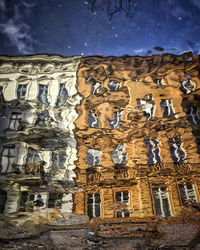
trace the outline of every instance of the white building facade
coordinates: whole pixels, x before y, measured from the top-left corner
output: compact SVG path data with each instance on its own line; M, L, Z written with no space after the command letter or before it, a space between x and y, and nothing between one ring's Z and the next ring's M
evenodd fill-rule
M75 176L73 170L75 167L74 162L76 159L76 141L74 137L74 122L77 118L76 105L80 103L81 97L77 94L76 81L76 73L80 61L80 57L72 57L64 58L57 56L37 55L39 56L19 57L0 57L0 92L1 96L0 113L0 170L1 174L8 174L13 172L24 173L28 174L37 170L37 164L43 161L43 172L50 175L51 180L68 181L72 181Z

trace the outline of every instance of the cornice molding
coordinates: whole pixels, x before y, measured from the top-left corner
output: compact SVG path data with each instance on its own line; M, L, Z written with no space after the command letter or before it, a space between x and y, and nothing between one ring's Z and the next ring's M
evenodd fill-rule
M40 74L38 73L51 74L57 72L70 72L77 71L80 60L83 56L63 57L56 55L34 55L32 56L20 56L14 57L4 56L0 56L0 74L15 73L28 74L32 75L33 74Z

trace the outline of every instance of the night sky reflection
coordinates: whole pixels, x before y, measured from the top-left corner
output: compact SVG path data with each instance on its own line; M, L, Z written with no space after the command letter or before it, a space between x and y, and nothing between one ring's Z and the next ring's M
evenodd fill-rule
M126 54L133 55L147 55L166 52L178 54L188 51L192 51L198 55L200 51L200 0L134 0L134 10L131 17L127 17L124 13L116 13L110 21L104 8L98 8L92 12L88 0L59 0L55 1L51 0L0 0L0 54L8 55L36 54L41 53L60 54L64 56L77 55L84 54L84 56L95 55L116 55L118 56ZM164 48L164 51L152 49L157 46Z

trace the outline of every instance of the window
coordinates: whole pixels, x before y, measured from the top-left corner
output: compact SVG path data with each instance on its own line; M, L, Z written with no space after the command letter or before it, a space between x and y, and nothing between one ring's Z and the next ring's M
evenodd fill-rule
M47 125L47 121L48 121L50 117L49 112L48 110L44 110L40 112L38 112L38 116L35 124L36 126L45 127Z
M122 113L123 115L123 110L121 110L117 112L114 112L114 120L109 120L108 118L109 125L111 129L115 129L119 126L121 119Z
M176 163L180 162L181 163L185 163L186 159L186 154L182 147L181 139L178 135L177 137L172 138L168 140L169 144L170 144L170 148L171 156L174 162Z
M124 191L120 192L116 192L115 195L115 199L116 201L126 205L130 204L129 203L130 198L129 197L129 192L127 191ZM125 217L130 217L130 213L127 209L122 207L121 210L123 211L117 211L117 214L116 214L118 218Z
M125 152L125 149L124 144L121 144L117 145L115 150L113 150L111 154L113 162L116 164L122 164L126 163L127 157L127 152Z
M102 88L102 84L101 84L97 82L96 83L92 85L92 94L97 94L100 88Z
M48 208L52 208L59 207L62 205L62 201L63 195L62 193L54 193L50 192L49 194L48 207Z
M10 123L9 128L13 130L18 130L20 124L21 116L22 116L21 113L12 113L10 119Z
M194 85L192 85L190 80L189 79L187 80L182 82L180 89L184 94L190 94L194 89Z
M6 117L7 109L7 104L6 106L3 94L3 86L0 86L0 101L1 105L0 112L0 118L5 118Z
M108 84L109 89L112 91L117 91L120 87L120 82L116 81L112 80L114 81L110 81Z
M48 105L48 97L47 99L48 91L48 85L45 85L39 84L39 89L38 100L44 104L44 105Z
M54 116L56 120L56 126L59 128L63 128L63 120L61 114L61 112L57 112L59 113L54 113Z
M152 95L150 94L148 95L147 96L146 94L145 99L137 99L137 103L142 105L142 107L143 115L147 118L145 119L149 120L154 116L155 110L155 106Z
M1 155L1 172L5 173L10 172L12 172L12 167L13 169L12 164L14 163L15 159L15 145L9 145L11 146L6 146L4 147L2 152Z
M152 77L154 83L158 84L159 85L163 85L162 82L162 78L160 79L158 79L154 77Z
M172 215L171 210L171 206L170 202L167 188L161 187L163 188L158 187L160 188L153 188L152 191L153 196L154 200L154 206L156 214L157 215L161 217L168 217Z
M98 150L92 149L88 149L87 154L88 164L91 166L95 165L99 165L101 160L102 152Z
M170 116L175 114L174 107L173 109L173 104L171 99L164 99L162 100L160 105L163 110L163 117L165 118L170 117Z
M4 213L6 201L7 199L7 191L3 190L0 190L0 213Z
M23 191L21 192L20 207L19 212L23 212L27 210L24 209L26 209L26 205L28 198L28 192L27 191Z
M100 217L101 215L101 197L100 193L95 193L97 194L87 194L87 214L89 218Z
M196 193L194 187L194 185L189 183L181 183L183 184L179 184L179 189L181 197L182 202L183 204L187 201L193 201L197 202L197 198Z
M146 154L148 158L148 160L147 164L150 165L157 164L155 163L159 163L161 162L160 151L160 150L159 146L158 146L160 142L158 140L154 139L146 139L145 137L144 141L145 145L149 148L148 152Z
M19 86L18 84L17 93L17 97L18 99L23 98L25 98L27 90L27 84L20 84Z
M197 153L200 154L200 138L196 138L197 149Z
M97 94L100 88L102 88L102 84L97 82L91 77L89 77L86 82L87 83L93 84L92 85L92 94Z
M18 211L22 212L26 212L25 211L31 212L33 211L34 201L35 195L26 191L22 191L21 194L20 206L20 210Z
M200 155L200 137L199 130L198 129L194 129L193 132L194 137L195 135L195 140L197 147L197 153L199 153Z
M198 108L196 107L190 107L187 112L187 115L188 119L192 124L193 125L200 125L200 118L198 114Z
M99 127L99 122L97 117L96 114L91 111L89 111L88 118L88 123L90 127L97 128Z
M66 89L65 84L60 84L58 99L57 98L56 106L60 107L64 105L66 102L68 95L68 93Z
M38 153L35 149L31 148L29 148L28 151L27 157L27 161L25 162L30 163L37 163L39 160L40 162L40 158Z
M58 151L53 151L52 154L52 159L53 165L57 167L58 168L64 169L65 167L66 156L66 152L63 150L56 150Z

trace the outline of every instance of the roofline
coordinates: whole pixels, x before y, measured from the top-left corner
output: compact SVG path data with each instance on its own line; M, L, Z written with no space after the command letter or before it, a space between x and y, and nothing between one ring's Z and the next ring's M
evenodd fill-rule
M60 55L56 54L37 54L33 55L26 55L12 56L0 55L0 60L5 61L17 61L15 62L22 61L38 61L38 60L42 61L46 61L50 62L51 61L66 62L70 62L75 60L79 60L83 57L82 55L78 56L70 56L64 57Z

